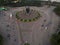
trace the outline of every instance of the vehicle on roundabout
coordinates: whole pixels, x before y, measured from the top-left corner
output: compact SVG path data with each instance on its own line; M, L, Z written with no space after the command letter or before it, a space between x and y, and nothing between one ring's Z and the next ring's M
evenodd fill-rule
M0 7L0 11L4 10L5 11L9 10L8 9L4 7Z

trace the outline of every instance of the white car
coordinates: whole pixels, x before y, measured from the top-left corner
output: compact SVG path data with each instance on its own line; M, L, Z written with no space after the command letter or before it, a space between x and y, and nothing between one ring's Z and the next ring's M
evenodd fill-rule
M49 29L47 28L49 27L45 27L45 30Z
M10 13L10 18L12 18L12 13Z

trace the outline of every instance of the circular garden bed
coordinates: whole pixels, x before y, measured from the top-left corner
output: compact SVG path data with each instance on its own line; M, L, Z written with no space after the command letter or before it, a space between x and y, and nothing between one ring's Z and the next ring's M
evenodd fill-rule
M38 20L41 16L39 12L35 10L31 10L29 14L28 14L24 11L20 11L16 12L16 16L17 20L24 22L30 22Z

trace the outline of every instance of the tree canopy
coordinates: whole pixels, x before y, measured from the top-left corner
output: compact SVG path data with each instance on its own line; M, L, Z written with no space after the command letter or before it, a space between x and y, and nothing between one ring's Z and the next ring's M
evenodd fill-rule
M3 37L4 36L0 35L0 45L3 45Z
M4 0L0 0L0 6L2 6L4 4Z
M51 44L52 45L60 45L60 32L53 34L50 40Z
M60 15L60 6L58 6L54 9L55 15L56 13L59 17Z

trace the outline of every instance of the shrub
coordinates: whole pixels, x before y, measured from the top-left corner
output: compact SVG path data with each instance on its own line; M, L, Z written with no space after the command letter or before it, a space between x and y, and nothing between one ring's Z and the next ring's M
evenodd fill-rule
M31 45L29 43L25 43L24 45Z

